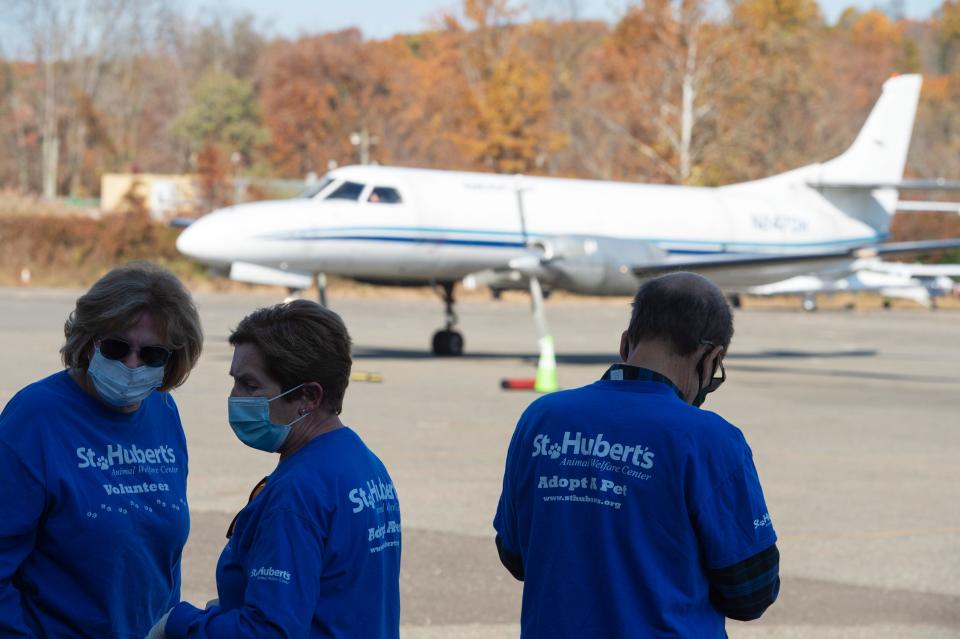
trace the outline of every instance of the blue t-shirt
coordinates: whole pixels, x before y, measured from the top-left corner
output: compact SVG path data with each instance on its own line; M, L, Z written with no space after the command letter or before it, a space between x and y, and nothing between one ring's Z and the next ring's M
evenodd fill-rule
M396 491L383 464L354 431L345 426L317 437L281 463L267 479L264 489L238 514L233 534L220 556L216 572L219 604L203 611L187 603L180 603L172 611L165 628L168 639L268 637L393 639L399 637L399 578L401 547L400 514Z
M185 438L177 409L169 393L152 392L135 412L126 414L111 410L87 394L63 371L30 385L13 397L0 415L0 468L4 468L0 504L0 637L105 637L142 639L158 619L179 599L181 551L188 535L189 517L186 496L187 459Z
M523 638L725 637L723 616L711 606L705 570L729 566L770 547L776 540L748 445L740 431L717 415L683 403L671 385L653 381L600 381L582 388L548 395L534 402L521 417L508 450L502 493L494 523L505 550L522 558L525 573L520 630Z

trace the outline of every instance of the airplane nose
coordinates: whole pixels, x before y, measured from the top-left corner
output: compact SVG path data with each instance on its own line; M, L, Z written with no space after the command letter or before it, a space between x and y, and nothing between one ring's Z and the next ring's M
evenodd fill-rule
M187 256L195 259L199 259L198 251L200 242L199 241L197 230L198 221L195 221L181 232L176 241L176 247L179 252Z
M187 256L210 266L223 266L230 263L222 253L223 238L217 230L221 226L213 213L199 219L182 231L176 242L176 247L178 251Z

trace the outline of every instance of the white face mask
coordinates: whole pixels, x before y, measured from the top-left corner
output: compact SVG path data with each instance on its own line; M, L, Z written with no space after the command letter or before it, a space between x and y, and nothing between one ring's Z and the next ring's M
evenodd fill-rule
M165 368L144 366L129 368L120 361L107 359L97 347L88 367L87 371L100 398L112 406L123 407L138 404L162 384Z

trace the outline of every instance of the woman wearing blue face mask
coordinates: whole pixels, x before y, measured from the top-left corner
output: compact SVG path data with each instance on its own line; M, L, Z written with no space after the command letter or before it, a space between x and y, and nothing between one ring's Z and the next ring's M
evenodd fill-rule
M172 273L146 263L133 263L109 272L78 300L64 327L66 339L60 353L67 369L28 386L15 395L0 414L0 465L3 469L3 488L0 492L0 637L136 637L145 635L157 619L179 599L181 551L190 528L186 495L187 458L184 434L176 406L167 391L183 384L201 353L202 337L198 314L188 292Z
M396 492L386 468L353 430L342 423L339 417L351 370L350 338L339 316L313 302L300 300L256 311L244 319L229 339L235 349L230 372L234 385L227 404L229 422L236 436L248 446L280 456L278 466L254 491L249 504L234 519L216 569L218 600L203 611L185 602L177 605L151 631L149 639L272 637L393 639L399 636L400 515Z

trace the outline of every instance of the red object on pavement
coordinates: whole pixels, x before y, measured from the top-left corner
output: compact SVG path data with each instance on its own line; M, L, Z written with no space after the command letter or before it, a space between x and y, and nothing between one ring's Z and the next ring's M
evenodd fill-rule
M535 378L516 378L514 379L501 379L501 388L507 390L534 390L535 386Z

